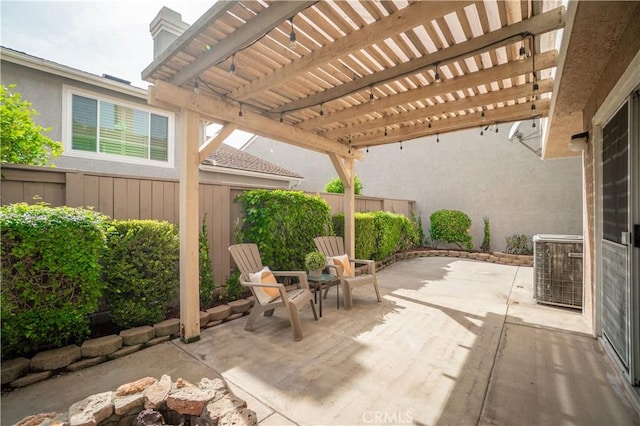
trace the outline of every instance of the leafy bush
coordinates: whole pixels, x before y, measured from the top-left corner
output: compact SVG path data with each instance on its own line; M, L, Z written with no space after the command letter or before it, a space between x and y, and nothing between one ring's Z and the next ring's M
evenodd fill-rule
M200 278L199 283L199 292L200 308L204 309L212 307L214 302L214 293L216 286L216 284L213 279L213 270L210 257L210 253L206 223L206 216L205 214L202 224L201 231L199 235L199 274Z
M355 213L355 258L362 259L371 259L376 250L376 245L377 237L373 213ZM332 217L333 226L336 234L344 238L344 214L340 213Z
M456 244L460 249L473 250L472 238L469 234L469 230L471 225L471 220L465 213L455 210L440 210L431 214L430 219L430 235L433 242L439 241Z
M399 251L404 250L415 245L417 239L416 235L415 228L409 219L403 215L380 211L374 213L374 219L376 228L377 240L377 246L373 258L376 260L381 260Z
M226 278L225 285L225 291L224 298L228 301L233 301L238 299L244 288L240 283L240 273L238 269L234 269L231 275Z
M320 197L307 195L300 191L270 190L252 190L243 192L237 199L242 203L245 212L245 216L240 234L241 242L255 242L259 248L263 263L274 270L304 270L304 260L306 253L316 250L312 238L321 235L331 234L330 205Z
M506 238L506 253L512 254L527 255L531 255L533 252L532 243L532 239L530 236L523 234L514 234Z
M105 248L106 217L99 213L77 208L61 207L53 208L40 204L31 206L23 203L4 206L0 209L2 288L0 295L2 328L2 358L29 354L34 351L59 347L74 343L79 343L90 334L88 315L97 310L104 286L100 277L101 271L99 259Z
M10 91L16 87L13 85L7 87L0 85L0 120L1 138L0 161L4 163L25 164L42 166L47 164L50 158L56 158L62 151L62 144L51 139L42 133L49 132L51 128L43 128L34 122L32 116L37 116L38 112L31 108L32 104L22 99L20 93Z
M481 250L486 253L486 252L490 252L490 227L489 218L487 217L483 217L483 241L481 246Z
M344 193L344 185L339 177L334 177L326 184L324 190L328 193ZM363 187L362 183L357 175L354 178L354 191L355 195L361 195Z
M411 213L412 217L411 219L415 229L415 237L414 246L420 247L424 245L426 239L423 227L421 214L417 214L412 209Z
M164 319L179 285L179 238L175 226L165 221L161 222L149 220L112 221L112 231L108 235L108 254L105 259L104 270L104 277L107 284L107 301L114 324L124 328L143 325L149 325Z

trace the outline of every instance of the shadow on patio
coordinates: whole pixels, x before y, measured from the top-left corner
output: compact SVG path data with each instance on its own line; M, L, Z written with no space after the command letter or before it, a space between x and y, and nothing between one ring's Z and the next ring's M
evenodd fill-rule
M292 342L285 317L261 319L253 333L245 332L243 320L205 331L200 342L182 347L220 375L264 405L256 409L263 424L342 424L631 424L638 423L638 417L617 383L614 373L578 312L536 305L531 298L531 269L446 258L422 258L400 262L378 273L384 301L378 304L372 291L356 289L353 311L335 310L335 290L325 302L324 317L318 322L312 321L310 312L303 316L304 341Z

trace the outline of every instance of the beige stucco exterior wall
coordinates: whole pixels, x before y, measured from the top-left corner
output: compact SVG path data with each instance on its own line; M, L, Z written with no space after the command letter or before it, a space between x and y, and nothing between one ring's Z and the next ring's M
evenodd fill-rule
M500 125L500 132L488 131L481 138L479 128L442 135L438 144L435 136L404 142L402 151L399 144L370 148L363 161L358 161L355 169L363 184L363 195L416 200L416 213L421 213L426 233L430 214L438 209L458 209L468 214L473 222L471 232L475 248L479 248L482 242L484 216L490 217L492 250L505 250L505 237L514 234L582 234L582 166L580 158L544 161L524 146L507 138L511 124ZM321 191L328 180L337 175L327 156L258 137L246 151L305 176L299 188L309 191ZM535 133L529 120L520 125L524 135ZM532 145L539 144L539 140L533 138L526 142Z

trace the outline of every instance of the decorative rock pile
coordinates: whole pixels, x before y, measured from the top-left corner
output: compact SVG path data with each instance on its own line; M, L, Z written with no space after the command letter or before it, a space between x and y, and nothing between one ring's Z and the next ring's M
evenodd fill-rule
M231 425L240 426L258 424L255 412L247 408L246 402L233 394L222 379L217 378L213 379L203 378L196 386L180 378L174 384L169 375L164 375L158 380L152 377L147 377L122 385L116 390L92 395L71 405L67 413L50 412L29 416L18 422L16 426L36 426L40 425L55 426L124 425L159 425L170 424L181 425L216 426Z
M533 267L533 256L529 255L518 255L499 252L486 253L472 252L453 250L440 250L432 249L430 250L422 250L405 252L396 254L390 259L381 262L380 267L383 267L396 261L417 257L454 257L474 259L498 264L529 267ZM378 263L375 268L379 268Z

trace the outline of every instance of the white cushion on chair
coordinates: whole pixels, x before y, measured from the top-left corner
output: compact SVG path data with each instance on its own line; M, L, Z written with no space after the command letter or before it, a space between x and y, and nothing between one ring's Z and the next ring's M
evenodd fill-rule
M279 297L281 292L276 288L260 287L252 287L255 295L258 301L261 305L265 305ZM249 274L250 281L254 283L273 284L277 284L276 278L269 268L265 266L261 271Z
M329 258L332 265L337 266L341 266L343 269L343 277L352 277L355 275L348 257L345 253L344 255L331 257Z

